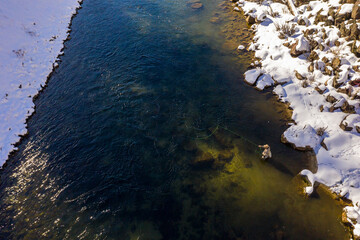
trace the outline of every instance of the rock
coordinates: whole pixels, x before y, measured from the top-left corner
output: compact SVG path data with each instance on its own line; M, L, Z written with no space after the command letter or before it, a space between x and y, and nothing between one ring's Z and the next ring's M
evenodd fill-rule
M220 23L221 21L222 20L218 17L212 17L210 20L211 23L216 24Z
M341 216L341 220L342 222L345 226L353 228L351 227L353 227L349 220L348 219L345 211L343 211Z
M323 51L325 48L323 44L319 44L318 46L321 51Z
M360 65L353 65L352 67L354 71L359 72L360 72Z
M192 3L191 8L197 10L203 8L203 4L199 2L193 4Z
M335 46L339 47L341 43L340 43L337 39L334 43Z
M345 24L343 21L340 25L340 29L339 27L341 37L345 37L349 35L350 34L350 30L346 28Z
M355 108L352 104L351 106L346 100L341 107L341 110L345 113L350 113L354 114L356 113Z
M339 68L341 64L341 60L337 57L336 57L332 60L332 64L331 65L333 69L338 69Z
M234 153L229 150L225 150L221 152L220 152L217 158L220 161L226 162L230 162L233 158L234 157Z
M336 75L333 79L332 85L334 88L338 88L344 83L342 82L338 82L338 78Z
M306 21L302 18L301 17L298 21L299 26L300 25L302 25L306 26L307 25Z
M356 79L351 81L348 83L352 86L356 87L360 87L360 79Z
M338 9L336 13L335 21L336 25L338 23L344 22L345 20L349 20L351 17L351 13L349 12L343 13L339 13L341 12L342 4Z
M292 57L297 57L304 53L304 51L301 51L297 50L298 39L296 39L296 42L291 45L291 48L290 53Z
M334 103L338 101L338 99L337 99L329 94L328 96L327 94L326 100L327 102Z
M207 152L203 152L202 150L198 150L198 151L195 158L192 163L193 166L200 167L211 167L211 166L215 160L211 153Z
M357 40L359 39L360 31L356 23L353 23L350 28L350 34L349 38L352 40Z
M309 65L308 70L310 72L314 72L314 63L313 62Z
M327 89L325 86L322 90L319 86L317 86L314 88L319 94L323 94Z
M318 55L315 51L311 51L309 57L308 58L309 62L310 60L311 62L315 60L319 60L319 56Z
M360 126L355 126L357 132L360 133Z
M290 48L290 46L291 46L289 42L285 42L284 44L283 42L283 46L288 47L286 48Z
M327 67L325 67L324 70L324 74L330 76L332 75L332 70L331 70Z
M299 73L295 70L295 74L296 78L298 78L300 80L305 80L305 77L304 77Z
M246 17L246 22L250 25L254 24L255 22L255 18L249 15Z
M322 9L318 11L316 16L315 19L314 24L316 24L320 22L325 22L328 18L328 16L326 15L321 15L321 12L324 10Z
M356 19L360 19L360 1L358 0L354 5L352 10L351 17L351 18Z

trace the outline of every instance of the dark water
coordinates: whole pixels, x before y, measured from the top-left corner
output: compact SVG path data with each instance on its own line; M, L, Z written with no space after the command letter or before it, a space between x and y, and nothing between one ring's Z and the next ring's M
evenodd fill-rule
M314 168L307 155L292 150L279 142L280 136L286 127L282 108L275 101L270 93L260 93L242 83L242 76L250 60L250 55L226 50L227 41L238 41L227 34L230 22L244 22L239 15L219 9L220 0L204 1L204 9L195 12L185 1L151 0L87 0L73 22L71 40L67 42L62 62L51 78L48 86L36 101L37 113L29 120L29 137L24 140L1 174L0 239L233 239L346 239L346 233L340 222L341 208L323 192L307 200L298 191L294 177L303 167ZM261 162L255 145L269 143L272 147L274 158L268 162ZM219 25L208 22L216 10L224 20ZM212 160L197 164L203 156L211 156Z

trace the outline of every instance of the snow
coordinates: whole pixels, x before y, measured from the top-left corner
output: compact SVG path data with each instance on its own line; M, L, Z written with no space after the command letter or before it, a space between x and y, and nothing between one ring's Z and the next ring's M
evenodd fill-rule
M354 4L343 4L340 9L339 13L340 15L348 13L351 13L352 11L352 7L353 9Z
M277 95L280 101L288 103L293 111L292 118L295 122L283 133L283 138L299 149L313 149L316 155L318 166L318 171L313 173L305 169L299 173L308 177L311 185L305 188L306 194L312 194L314 182L323 183L336 193L352 200L354 205L345 209L349 218L356 218L352 223L354 227L354 234L360 237L360 99L360 86L350 82L360 78L360 73L355 71L352 66L360 66L360 59L351 52L350 42L341 35L339 29L333 26L326 26L324 22L314 22L318 13L332 20L328 11L332 8L339 14L347 14L351 12L353 4L340 4L339 0L323 1L313 1L296 8L291 0L287 1L290 6L291 12L286 5L265 0L260 3L242 1L241 7L246 15L250 15L257 19L261 16L262 21L250 27L256 32L249 49L255 52L256 59L260 59L261 68L249 70L245 73L245 81L255 86L258 90L274 85L273 93ZM304 54L297 57L291 57L290 52L293 43L297 43L296 50ZM292 35L288 32L279 33L284 30L275 26L293 26L295 31ZM340 66L333 65L335 57L340 59ZM352 21L345 21L345 25L348 30ZM299 25L300 19L304 19L305 25ZM311 47L310 41L317 44L316 48ZM346 132L339 125L347 125ZM347 104L353 106L350 110L346 108ZM314 58L308 59L311 51ZM355 41L356 46L360 45L360 41ZM310 71L310 64L315 67ZM269 14L276 11L277 15ZM306 30L310 34L305 35ZM262 17L265 12L266 18Z
M260 68L255 68L257 69L252 69L247 71L246 73L245 71L245 81L250 84L252 85L255 84L256 81L260 75L262 73Z
M52 70L56 60L63 47L63 42L67 37L68 28L72 15L76 13L76 9L79 5L78 0L64 0L58 1L36 0L32 1L24 0L2 0L0 7L0 120L0 164L3 165L11 151L16 150L14 144L20 140L20 135L27 134L26 124L26 120L34 111L34 105L32 99L46 83L47 77Z
M238 48L238 50L242 50L246 48L242 45L239 45Z

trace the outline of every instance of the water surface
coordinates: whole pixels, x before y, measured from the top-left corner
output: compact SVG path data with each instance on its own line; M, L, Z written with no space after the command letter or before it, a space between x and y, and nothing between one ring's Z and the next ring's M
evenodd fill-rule
M260 93L243 83L242 75L247 68L251 57L249 53L236 51L237 44L247 44L250 35L240 14L231 11L231 5L220 0L203 0L204 8L196 11L184 0L173 1L165 0L111 0L107 1L87 0L73 21L70 41L66 42L65 55L49 81L49 85L36 101L36 113L29 121L29 136L19 146L19 150L8 162L1 174L0 239L274 239L346 239L346 233L340 222L341 207L321 190L317 196L309 199L300 194L295 176L303 168L317 169L307 154L297 152L280 143L280 135L286 128L286 112L270 92ZM269 162L260 161L256 144L271 144L274 157Z

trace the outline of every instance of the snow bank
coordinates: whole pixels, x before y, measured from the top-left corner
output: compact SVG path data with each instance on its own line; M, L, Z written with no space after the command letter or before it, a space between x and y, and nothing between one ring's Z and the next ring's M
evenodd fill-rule
M354 30L356 26L349 19L354 4L340 4L339 0L323 1L312 1L296 8L291 0L287 1L292 11L284 4L265 0L261 4L242 0L235 4L242 8L245 14L257 20L257 24L250 26L255 32L253 41L248 48L255 52L255 57L261 61L261 68L249 70L245 74L245 80L259 90L275 84L273 91L282 102L288 102L293 111L292 119L296 122L286 130L282 137L283 142L288 142L298 149L313 149L316 155L318 163L318 169L316 174L304 169L300 174L307 176L311 185L304 190L308 194L312 194L314 181L323 183L339 195L345 196L353 201L354 206L346 208L347 215L354 227L354 234L360 237L360 88L360 60L355 53L360 46L358 33ZM342 22L342 27L337 28L333 22ZM360 30L359 19L356 27Z
M47 77L52 70L56 60L63 47L63 42L67 37L68 28L72 15L76 13L76 8L80 6L78 0L64 0L58 1L36 0L32 1L24 0L2 0L0 6L0 115L0 166L6 161L10 152L15 149L14 144L20 140L20 135L27 134L26 124L26 120L34 111L34 105L32 99L46 83Z

